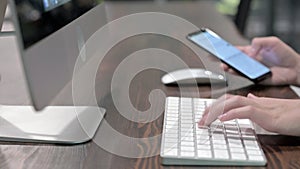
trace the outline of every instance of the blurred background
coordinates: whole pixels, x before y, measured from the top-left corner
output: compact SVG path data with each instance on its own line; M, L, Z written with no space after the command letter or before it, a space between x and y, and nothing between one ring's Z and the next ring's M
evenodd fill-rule
M298 0L207 0L210 1L214 1L217 10L221 13L231 18L235 23L240 31L246 38L250 39L254 37L261 36L277 36L284 41L294 48L296 51L300 52L300 1ZM190 0L146 0L151 1L158 3L165 3L169 1L192 1ZM11 25L8 18L2 29L7 31L11 30ZM108 1L135 1L137 2L142 0L105 0Z
M235 19L238 12L243 13L247 15L240 18L244 18L244 21L240 21L241 25L241 31L245 37L250 38L261 36L277 36L284 41L294 48L298 53L300 50L300 1L298 0L216 0L216 6L219 11L224 14ZM240 10L247 10L249 11L238 11L238 5L240 5L241 1L246 4L248 3L250 7L244 7Z
M233 19L236 23L242 34L246 37L250 39L254 37L261 36L277 36L284 41L294 48L298 53L300 50L300 39L299 35L300 31L300 0L210 0L215 1L217 10L223 14ZM154 1L160 2L173 1L181 1L179 0L151 0ZM125 0L109 0L112 1L127 1ZM139 0L126 0L129 1L141 1ZM183 1L189 1L187 0L180 0Z

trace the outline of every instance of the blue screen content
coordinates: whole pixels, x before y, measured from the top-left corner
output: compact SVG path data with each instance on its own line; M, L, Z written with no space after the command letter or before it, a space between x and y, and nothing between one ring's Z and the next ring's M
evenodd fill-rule
M261 76L266 74L266 73L270 72L269 68L268 68L262 64L252 58L251 58L229 43L224 40L218 36L210 33L206 31L207 32L203 32L190 36L189 38L195 43L202 47L209 52L214 55L227 64L246 76L251 79L256 79Z

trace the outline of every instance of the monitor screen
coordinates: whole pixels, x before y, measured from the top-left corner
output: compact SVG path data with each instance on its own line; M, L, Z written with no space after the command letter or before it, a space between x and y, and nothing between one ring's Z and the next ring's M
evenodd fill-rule
M105 7L102 0L11 0L14 17L18 38L19 45L21 50L21 56L29 90L34 107L38 110L40 110L49 105L56 105L55 101L64 93L69 97L62 99L66 102L72 104L72 89L70 85L72 78L75 64L82 46L93 34L107 23Z
M22 37L23 38L24 48L28 48L29 47L40 40L48 36L52 33L58 30L68 24L100 3L103 0L15 0L17 7L18 17L20 25Z
M71 0L43 0L43 6L45 11L50 11L55 8L66 3L70 1Z

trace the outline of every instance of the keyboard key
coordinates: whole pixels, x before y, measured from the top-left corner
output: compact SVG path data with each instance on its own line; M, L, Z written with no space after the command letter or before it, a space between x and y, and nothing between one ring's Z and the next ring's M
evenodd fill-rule
M223 124L218 120L216 120L216 121L210 124L209 126L212 130L213 131L217 128L222 128L223 126Z
M184 137L180 139L183 141L192 142L194 142L194 138L192 137Z
M193 132L192 134L193 129L191 128L185 128L183 129L182 129L180 133L181 133L181 137L184 137L182 138L187 137L193 137Z
M181 146L187 146L194 147L195 145L195 143L193 142L181 142Z
M197 126L196 131L197 135L208 135L209 134L209 130L206 128L198 128Z
M172 133L178 133L178 128L177 127L175 128L168 128L170 129L166 128L165 130L165 134Z
M196 137L198 142L200 143L209 141L210 140L210 136L206 135L197 135Z
M210 150L211 149L211 145L209 144L198 144L197 147L198 150Z
M259 147L257 143L255 142L257 141L249 140L244 140L245 147L248 149L260 150L259 149Z
M226 126L227 125L235 125L236 127L236 120L229 120L231 121L226 121L222 123Z
M238 121L240 128L253 128L253 126L250 120L246 119L238 119Z
M193 129L194 128L181 128L181 131L180 132L182 137L187 136L187 134L188 134L192 133Z
M251 125L252 124L250 120L246 119L237 119L238 124L241 125Z
M167 148L177 148L178 147L178 143L176 142L177 143L171 142L165 142L164 146Z
M226 133L226 137L229 138L240 138L240 137L239 133Z
M262 157L264 156L258 156L250 155L249 158L249 160L258 161L263 161L266 160Z
M184 157L194 157L195 156L195 152L191 152L187 151L189 152L181 151L181 156Z
M178 123L179 118L177 117L167 117L167 122L177 122Z
M171 138L178 139L179 135L176 133L167 133L166 135L165 133L165 138L168 138L166 139Z
M239 153L231 153L231 158L237 160L245 160L246 158L245 154Z
M215 140L224 140L225 138L223 134L217 134L213 133L212 135L212 139Z
M168 156L172 156L177 157L178 155L178 149L167 149L164 153L163 151L164 155Z
M229 159L228 151L226 150L214 150L214 157L218 159Z
M165 136L165 143L172 143L172 144L176 143L177 144L178 143L178 139L176 138L168 138L167 140Z
M223 145L221 146L227 145L226 141L224 140L212 140L213 144L216 145Z
M222 126L222 128L217 127L219 128L210 129L212 130L210 131L214 134L224 134L224 130Z
M225 144L214 144L213 147L215 150L227 150L227 145Z
M182 151L189 152L194 152L194 147L186 146L181 146L180 150Z
M192 128L194 127L193 123L183 123L182 125L181 123L181 128L185 128L193 130Z
M173 130L171 129L176 130L178 131L179 126L175 125L168 125L164 127L168 130Z
M197 156L201 158L211 158L212 156L212 154L210 150L209 151L205 150L199 150L197 151L198 155Z
M251 135L242 135L242 138L245 140L256 140L255 136Z
M247 150L247 154L250 155L262 155L262 152L258 150Z
M180 120L181 124L185 124L189 125L193 124L193 120L191 119L182 119Z
M227 133L238 133L239 131L237 130L239 130L238 126L228 125L224 125L225 128Z
M241 140L237 138L236 139L234 138L228 138L228 143L229 143L231 147L242 147L242 145L243 145Z
M196 138L198 142L202 141L200 142L206 141L211 139L212 138L208 135L196 135Z
M201 139L197 140L197 144L200 146L201 145L206 145L206 146L211 144L210 141L209 137L208 139Z
M230 147L230 152L235 153L244 153L244 149L242 148Z

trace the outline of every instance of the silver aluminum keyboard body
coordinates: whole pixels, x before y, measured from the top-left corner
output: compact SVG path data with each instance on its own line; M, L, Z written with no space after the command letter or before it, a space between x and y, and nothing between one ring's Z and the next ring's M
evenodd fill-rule
M251 121L246 119L240 120L234 120L222 123L218 120L213 123L207 128L198 128L197 123L201 117L205 108L215 100L211 99L189 98L169 97L166 100L163 131L162 136L161 151L162 163L166 165L205 165L228 166L265 166L267 162L266 158L258 141Z

